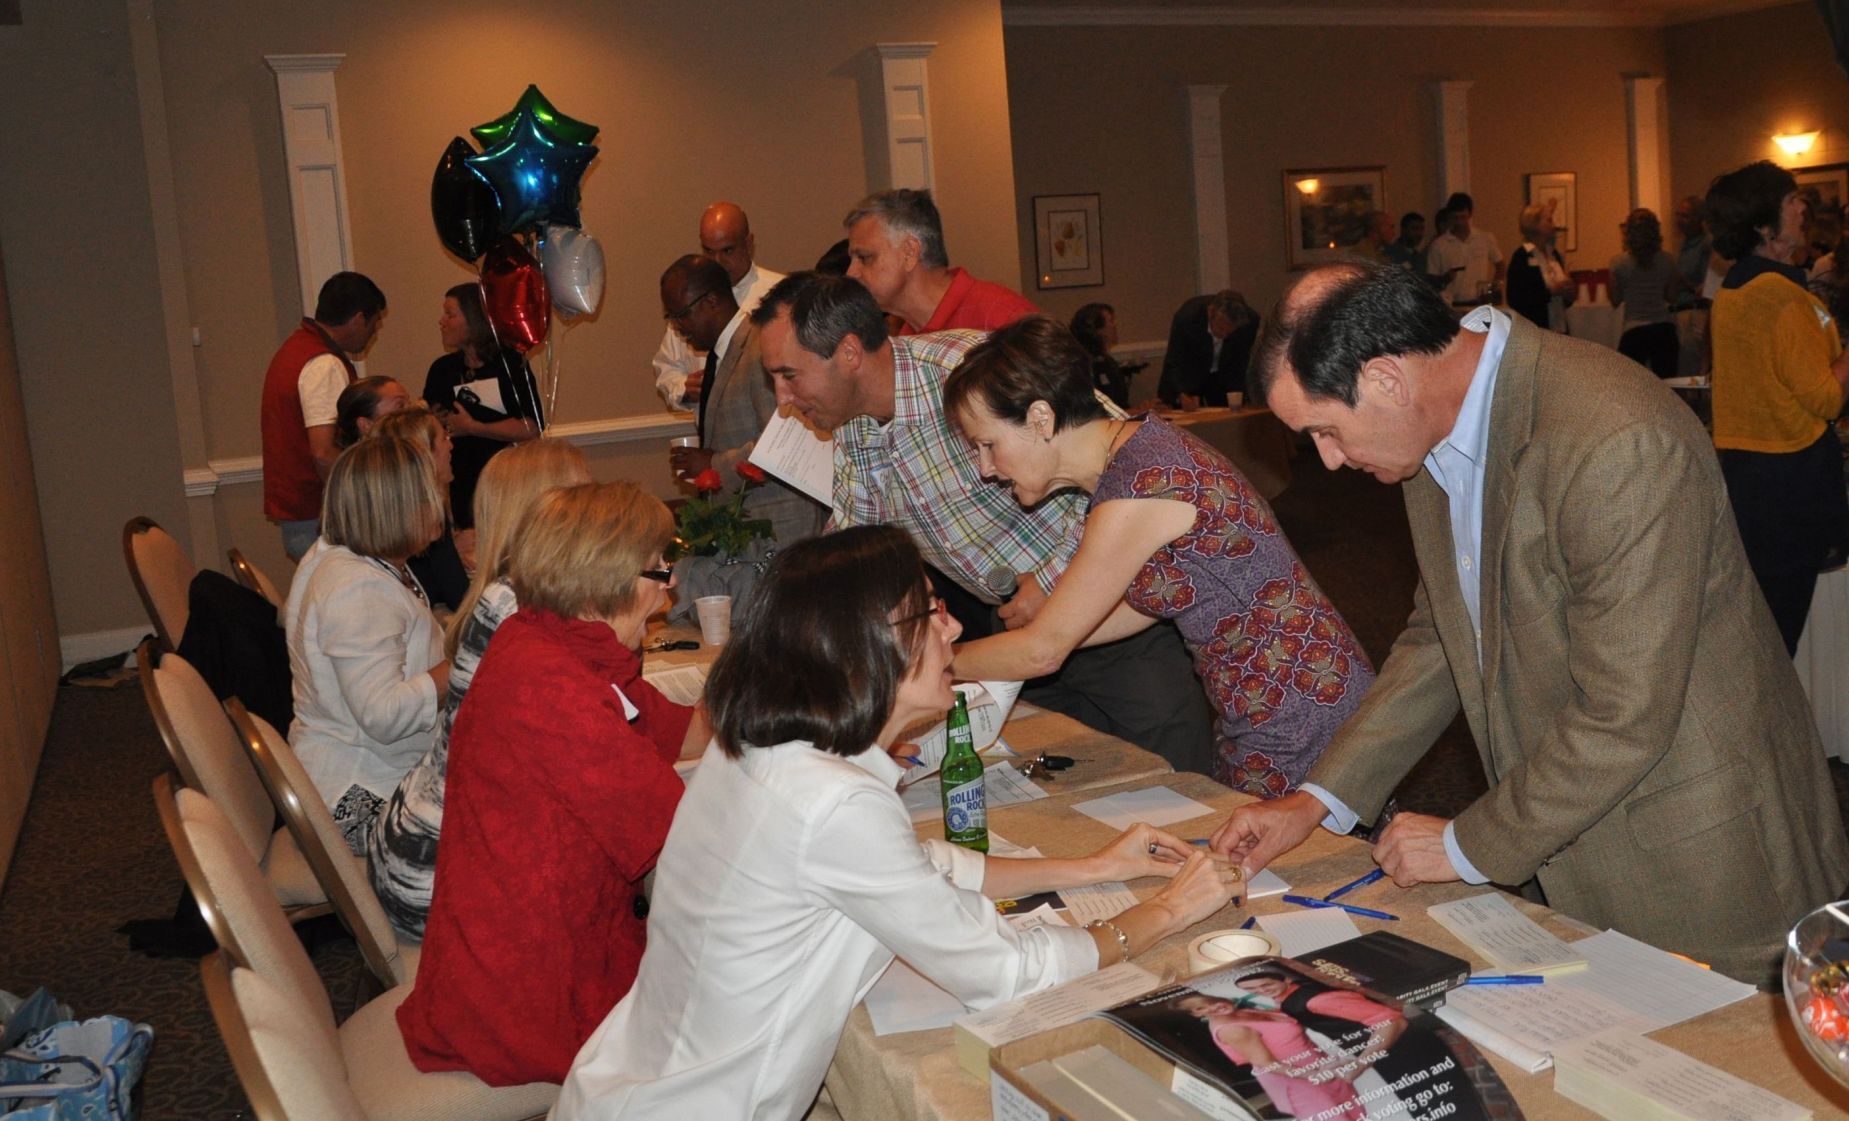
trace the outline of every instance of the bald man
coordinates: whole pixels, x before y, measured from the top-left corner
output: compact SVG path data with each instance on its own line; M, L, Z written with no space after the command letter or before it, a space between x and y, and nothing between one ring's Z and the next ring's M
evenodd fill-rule
M754 264L755 242L746 213L735 203L723 201L710 204L701 215L698 232L701 253L717 262L726 271L737 306L747 315L756 307L763 295L785 275ZM691 347L670 323L653 360L656 388L671 409L691 409L700 399L706 354Z

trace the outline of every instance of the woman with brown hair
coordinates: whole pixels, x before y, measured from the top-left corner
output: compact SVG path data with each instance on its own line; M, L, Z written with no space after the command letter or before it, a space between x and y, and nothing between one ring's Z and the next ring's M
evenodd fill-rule
M482 469L493 456L509 445L536 437L544 427L541 406L533 373L518 352L500 346L485 311L479 282L467 282L446 291L438 325L445 354L431 364L423 388L423 401L439 416L454 440L454 477L449 486L451 508L457 529L473 528L473 493Z
M1674 377L1678 374L1679 342L1671 308L1682 282L1676 260L1662 250L1661 226L1656 215L1646 207L1633 210L1621 226L1626 252L1612 259L1609 301L1624 308L1623 332L1618 343L1619 352L1652 370L1660 378Z
M508 557L508 578L520 607L496 631L455 719L449 742L442 838L416 987L396 1013L412 1061L421 1071L468 1070L494 1086L562 1080L574 1054L605 1013L628 991L646 940L642 880L653 867L684 787L672 764L707 742L691 708L670 702L642 678L639 650L649 616L663 606L673 579L663 557L675 528L666 506L628 482L582 485L545 493L518 530Z

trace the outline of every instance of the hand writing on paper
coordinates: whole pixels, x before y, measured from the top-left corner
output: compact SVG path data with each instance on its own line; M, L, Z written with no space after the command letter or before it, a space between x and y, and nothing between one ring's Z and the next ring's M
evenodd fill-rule
M1019 574L1016 592L1010 600L999 608L997 614L1009 631L1027 626L1049 598L1031 573Z
M1312 795L1299 791L1274 800L1256 802L1237 808L1210 840L1210 850L1239 863L1248 876L1260 871L1278 856L1302 843L1328 813L1322 802Z
M1400 812L1388 825L1371 851L1374 858L1399 887L1411 887L1421 883L1451 882L1460 879L1445 849L1443 835L1448 819L1428 815Z

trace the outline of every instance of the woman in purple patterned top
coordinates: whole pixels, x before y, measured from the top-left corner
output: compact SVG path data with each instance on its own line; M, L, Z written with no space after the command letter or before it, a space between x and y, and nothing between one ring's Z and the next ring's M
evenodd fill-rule
M983 476L1011 486L1017 501L1029 507L1056 491L1075 488L1092 494L1082 542L1049 599L1026 627L961 645L954 666L958 678L1028 678L1055 671L1074 648L1120 639L1163 619L1173 620L1193 655L1197 674L1216 713L1216 780L1261 797L1277 797L1295 788L1374 679L1373 669L1344 620L1307 572L1264 501L1223 454L1158 417L1112 419L1092 393L1088 357L1070 333L1049 319L1034 316L1003 328L972 351L944 386L944 407L972 444Z

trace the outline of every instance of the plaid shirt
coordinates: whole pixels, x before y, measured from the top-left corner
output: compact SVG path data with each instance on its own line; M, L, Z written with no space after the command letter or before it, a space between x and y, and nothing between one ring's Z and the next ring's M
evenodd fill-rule
M1021 507L1008 487L981 479L973 449L941 412L942 383L985 332L957 330L892 339L895 384L894 419L884 426L864 415L835 430L832 530L862 524L892 524L909 532L927 561L985 602L1000 603L1008 590L992 585L990 574L1033 572L1047 592L1068 565L1083 531L1085 495L1074 493L1053 495L1030 510Z

